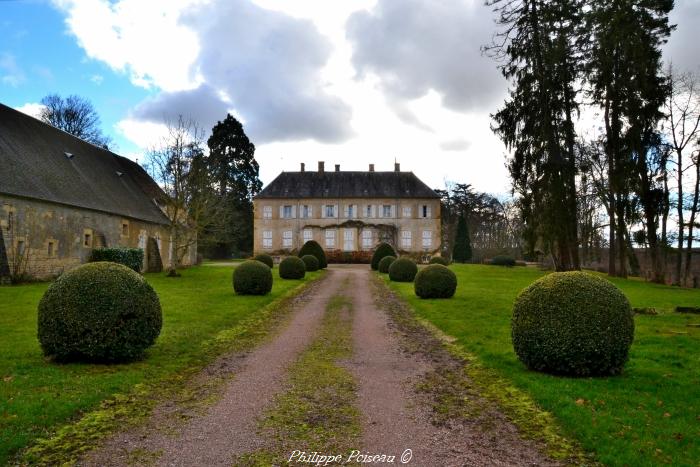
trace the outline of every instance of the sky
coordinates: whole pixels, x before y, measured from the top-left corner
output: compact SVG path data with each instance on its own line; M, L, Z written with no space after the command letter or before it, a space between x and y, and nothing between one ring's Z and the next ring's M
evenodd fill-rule
M508 83L499 75L496 62L480 53L480 47L488 43L496 28L491 10L477 0L0 0L0 102L35 115L41 98L49 93L78 94L91 100L101 117L103 129L116 143L115 152L142 162L146 151L158 143L164 134L163 122L183 116L193 119L207 131L229 112L240 120L255 146L263 183L269 183L281 171L297 171L301 162L315 170L317 161L325 161L327 168L339 163L342 170L365 170L373 162L378 170L392 170L395 160L436 189L448 181L472 184L478 190L505 196L511 190L505 165L506 147L492 134L490 114L496 112L507 95ZM700 0L678 0L670 21L678 26L664 50L664 59L679 69L700 71L696 32L700 19Z

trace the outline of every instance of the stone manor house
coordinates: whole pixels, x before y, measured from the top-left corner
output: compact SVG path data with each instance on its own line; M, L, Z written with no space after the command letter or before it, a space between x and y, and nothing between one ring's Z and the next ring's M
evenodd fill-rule
M398 162L394 171L379 172L374 170L374 164L370 164L369 171L341 171L337 164L334 171L325 171L324 162L318 162L318 171L306 171L302 162L300 172L283 172L254 198L254 252L274 255L286 255L298 250L306 241L315 240L333 257L339 254L350 254L366 260L378 243L384 241L390 243L401 253L419 257L437 254L441 248L440 197L412 172L401 172Z
M167 265L172 254L169 221L161 206L167 197L140 165L128 159L88 143L0 103L0 282L6 281L10 273L24 272L28 276L47 278L87 261L94 247L123 247L140 248L145 251L146 270L158 267L159 263ZM196 261L196 244L184 258L185 265Z

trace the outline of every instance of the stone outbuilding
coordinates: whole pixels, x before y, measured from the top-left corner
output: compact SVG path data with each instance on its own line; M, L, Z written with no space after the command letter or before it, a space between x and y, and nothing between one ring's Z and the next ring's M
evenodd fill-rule
M318 171L306 171L303 163L299 172L283 172L254 198L254 252L280 256L296 252L306 241L315 240L320 244L332 260L347 261L366 261L378 243L384 241L393 245L400 253L423 259L439 252L441 243L440 197L412 172L402 172L398 163L393 171L375 171L373 163L367 171L341 171L337 164L334 171L326 171L324 163L319 161Z
M95 146L0 103L0 277L7 281L7 275L49 278L87 261L94 247L123 247L140 248L145 251L144 268L152 270L167 265L172 254L170 224L162 208L167 196L139 164L102 148ZM196 244L184 258L184 264L192 264L196 259Z

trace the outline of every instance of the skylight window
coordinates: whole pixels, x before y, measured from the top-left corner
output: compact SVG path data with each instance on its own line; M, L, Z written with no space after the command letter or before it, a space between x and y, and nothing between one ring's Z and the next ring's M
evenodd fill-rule
M64 156L68 159L72 159L74 156L75 155L69 152L64 152Z

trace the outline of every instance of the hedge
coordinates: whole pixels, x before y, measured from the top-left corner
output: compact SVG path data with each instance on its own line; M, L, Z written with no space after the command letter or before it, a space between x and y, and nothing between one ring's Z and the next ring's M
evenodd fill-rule
M371 270L377 270L380 260L386 256L392 256L396 257L398 256L396 252L392 246L385 242L381 242L376 248L373 254L371 261Z
M391 263L388 270L390 280L398 282L412 282L417 274L418 270L416 263L411 259L404 257L400 257Z
M294 256L290 256L285 258L280 262L279 267L279 274L282 279L301 279L305 276L306 270L305 263L298 257Z
M270 255L266 254L259 254L252 258L256 261L257 261L261 262L266 265L270 268L274 268L274 263L273 259Z
M378 272L383 273L388 273L389 268L392 263L397 259L395 256L384 256L380 261L378 267Z
M271 268L262 262L255 260L249 260L242 263L235 268L233 272L233 287L236 294L241 295L265 295L271 291L273 282Z
M326 255L323 249L319 243L313 240L310 240L305 243L300 250L298 254L299 257L302 257L306 255L312 255L316 257L319 263L319 269L323 269L327 268L327 260Z
M308 254L310 255L305 255L301 257L301 259L304 263L305 265L306 271L312 272L313 271L317 271L319 268L319 262L316 256L312 255Z
M455 273L447 267L441 264L431 264L420 270L415 277L414 288L416 295L422 298L451 298L455 293L457 285L457 277Z
M124 265L137 272L141 272L143 266L144 256L144 250L137 248L97 248L92 250L89 261L92 262L112 262Z

